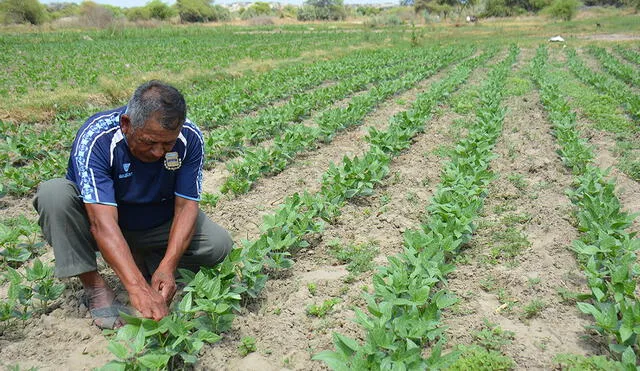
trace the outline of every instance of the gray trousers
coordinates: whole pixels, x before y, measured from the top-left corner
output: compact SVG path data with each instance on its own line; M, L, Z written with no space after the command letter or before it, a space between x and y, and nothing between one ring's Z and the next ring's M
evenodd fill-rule
M97 245L90 230L90 225L84 203L79 196L79 190L73 182L60 178L44 182L40 185L32 203L39 214L39 222L46 240L53 248L55 259L55 275L60 278L75 276L97 269L96 259ZM212 266L222 261L231 250L233 243L228 232L220 226L209 219L203 212L199 211L194 234L191 243L180 260L179 267L195 271L199 270L200 266ZM140 257L150 275L156 270L165 253L172 221L170 220L162 225L148 230L136 231L121 230L134 256Z

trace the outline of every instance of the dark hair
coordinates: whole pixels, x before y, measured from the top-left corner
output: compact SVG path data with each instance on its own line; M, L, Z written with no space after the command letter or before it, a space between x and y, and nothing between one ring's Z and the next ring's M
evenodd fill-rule
M186 115L186 103L184 97L176 88L157 80L152 80L141 85L137 88L129 102L126 113L129 115L132 126L134 130L143 126L150 117L155 114L159 114L159 121L163 128L169 130L175 130L185 123Z

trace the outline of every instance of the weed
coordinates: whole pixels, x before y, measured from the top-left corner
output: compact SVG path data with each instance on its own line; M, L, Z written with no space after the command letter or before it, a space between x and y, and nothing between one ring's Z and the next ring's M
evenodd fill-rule
M544 309L546 305L543 301L538 299L534 299L528 304L523 307L523 312L524 318L532 318L537 316Z
M517 224L521 224L520 225L528 223L533 217L532 215L528 213L517 214L513 213L515 214L509 214L505 215L502 219L502 224L508 226L513 226Z
M496 286L496 280L494 276L492 275L488 275L487 277L483 278L480 282L480 286L483 290L487 292L491 292L495 290Z
M307 286L307 288L310 294L314 296L316 295L317 291L317 285L314 283L308 283Z
M499 215L504 213L505 212L509 211L513 211L517 208L516 207L512 202L502 202L494 207L494 213Z
M245 356L257 350L256 346L256 342L255 338L249 336L241 338L241 342L238 346L238 350L241 356Z
M493 350L488 350L479 346L459 346L458 348L461 352L460 356L454 364L448 369L453 371L480 370L512 370L515 366L513 359Z
M521 96L527 93L533 89L533 85L530 79L526 78L516 77L509 77L507 80L507 95Z
M514 332L502 330L498 325L490 322L486 319L483 319L484 323L482 329L473 333L474 343L479 345L488 350L500 351L504 345L510 344L515 337L515 333Z
M541 282L541 278L539 277L529 277L528 279L528 283L529 287L533 287L539 285Z
M444 158L448 157L451 153L453 149L452 145L441 144L432 151L432 153L436 156L440 158Z
M389 193L385 192L380 197L380 202L381 206L387 205L391 200L391 196Z
M563 287L556 288L556 290L562 301L562 303L569 304L574 304L578 302L587 300L591 298L591 294L585 294L571 291Z
M205 192L203 192L202 195L200 203L211 207L215 207L217 204L219 200L220 196L220 194L216 194Z
M509 143L508 145L508 149L507 156L510 160L514 160L517 158L518 154L518 152L516 148L516 145L512 143Z
M622 363L610 360L609 360L604 356L591 356L587 357L582 355L570 354L559 354L554 357L554 362L558 363L560 368L564 370L575 371L583 370L598 371L622 371L627 369Z
M543 352L547 350L549 341L550 341L549 338L545 338L539 341L535 341L534 344L537 347Z
M498 288L497 296L498 300L502 305L500 310L502 311L511 312L516 304L517 300L511 296L511 295L506 289L502 288L500 288L499 290Z
M344 245L338 241L332 241L329 245L331 255L342 263L346 263L347 265L346 269L351 273L356 275L363 272L371 270L373 267L373 260L378 253L377 243L372 242L357 244L350 244Z
M317 317L321 318L325 316L329 312L331 311L336 304L341 302L341 298L331 298L333 299L328 299L324 301L321 305L312 304L307 307L306 311L308 315Z
M518 256L522 250L531 245L527 238L527 236L514 227L507 227L507 229L502 231L496 231L493 235L493 241L496 245L491 250L491 256L495 258L504 258L509 259Z
M528 185L528 183L522 174L514 173L510 174L509 174L507 178L511 184L519 190L521 191L525 191Z
M420 203L420 200L416 193L414 192L409 191L406 196L406 200L410 203L415 205Z

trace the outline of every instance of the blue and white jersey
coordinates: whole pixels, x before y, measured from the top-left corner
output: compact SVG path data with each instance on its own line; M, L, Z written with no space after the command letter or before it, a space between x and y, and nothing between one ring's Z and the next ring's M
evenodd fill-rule
M176 166L165 166L164 158L156 162L146 163L135 158L130 151L120 127L120 116L125 113L126 106L99 113L89 118L79 130L73 143L66 178L75 183L80 191L80 196L85 203L93 203L117 206L120 227L129 230L138 230L156 227L171 219L174 212L174 197L177 196L196 201L200 201L203 172L204 144L202 134L196 125L187 120L171 152L176 152L180 160L178 169L168 170Z

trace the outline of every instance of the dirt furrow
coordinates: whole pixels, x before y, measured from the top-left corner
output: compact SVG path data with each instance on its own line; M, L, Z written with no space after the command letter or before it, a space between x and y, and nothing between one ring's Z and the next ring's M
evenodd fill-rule
M444 316L451 344L469 344L474 342L474 334L485 327L485 320L513 333L512 343L502 347L503 352L514 359L519 369L547 369L552 367L553 357L559 353L587 354L594 350L593 345L584 342L582 338L586 333L584 327L590 321L580 313L573 302L564 303L557 290L587 292L586 284L571 251L567 248L578 235L570 217L571 205L564 192L571 184L572 175L561 163L555 152L557 147L536 92L531 92L507 98L503 104L509 108L504 124L503 134L494 148L499 157L493 160L491 167L498 177L490 186L477 233L458 259L458 267L449 280L449 287L463 300Z

